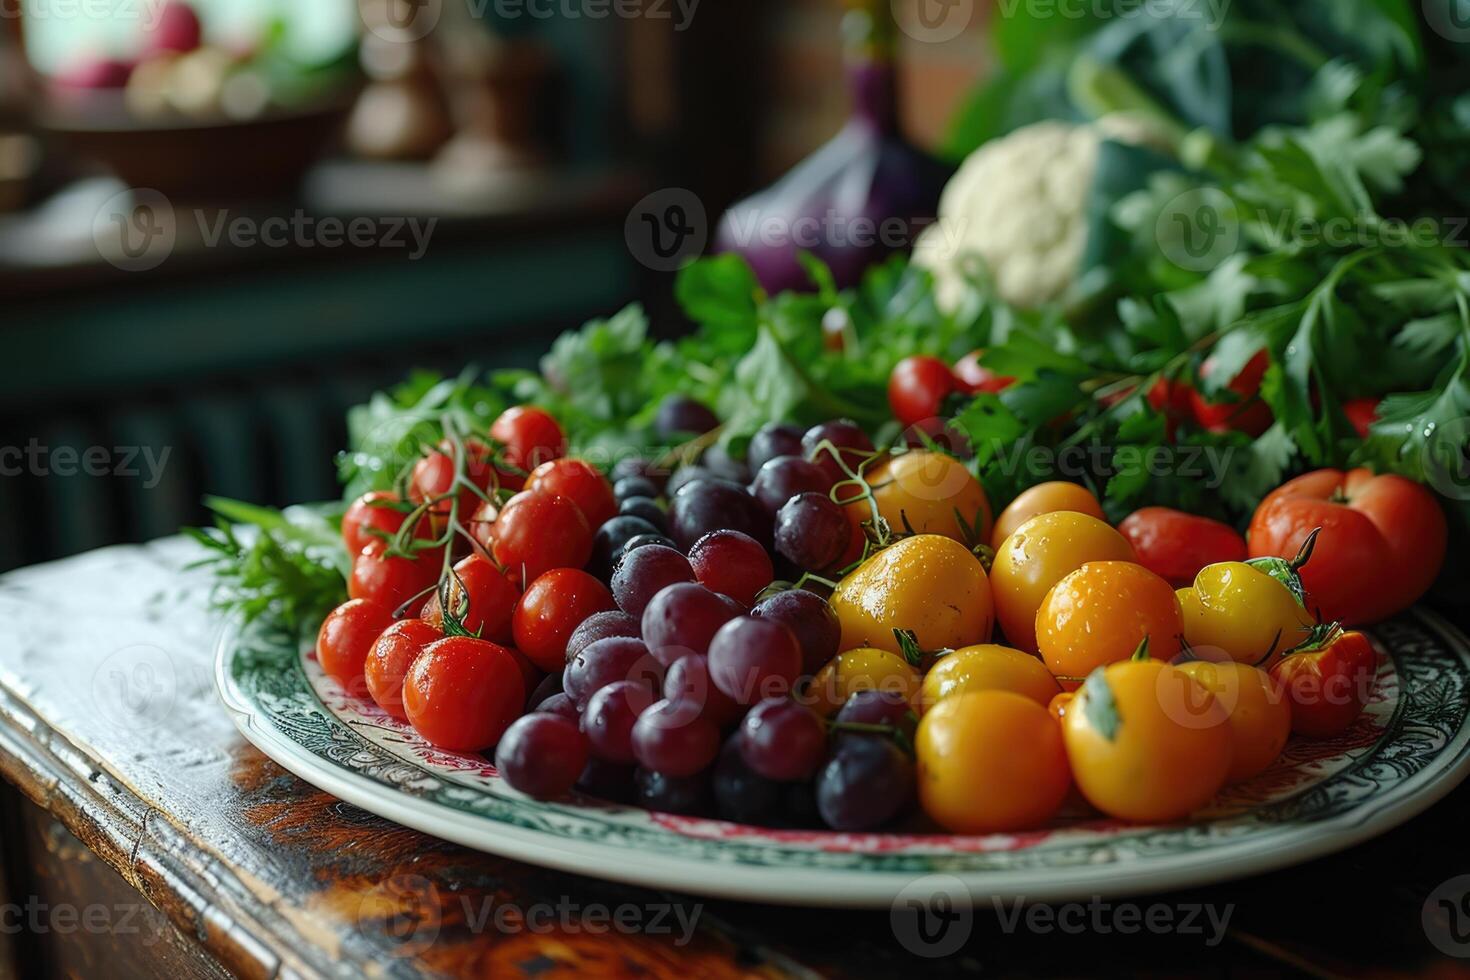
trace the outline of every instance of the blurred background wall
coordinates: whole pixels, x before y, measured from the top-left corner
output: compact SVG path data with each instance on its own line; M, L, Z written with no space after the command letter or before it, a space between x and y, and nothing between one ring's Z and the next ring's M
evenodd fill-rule
M846 116L839 0L624 2L569 0L0 0L0 570L117 542L145 540L206 519L199 501L206 492L277 504L337 496L333 455L344 442L343 410L418 368L532 366L558 332L640 299L663 334L683 329L669 299L669 277L635 262L623 235L630 207L653 189L689 187L712 214L777 175L832 135ZM985 68L978 20L952 42L904 44L902 107L908 131L923 145L937 146L960 98Z

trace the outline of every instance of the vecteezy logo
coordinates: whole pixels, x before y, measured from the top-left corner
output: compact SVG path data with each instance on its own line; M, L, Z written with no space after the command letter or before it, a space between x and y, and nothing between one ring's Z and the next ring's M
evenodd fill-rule
M93 705L98 715L117 728L135 730L156 727L171 713L177 697L178 677L171 657L162 649L147 645L136 645L116 651L105 658L93 673L91 689Z
M1158 216L1155 231L1162 253L1173 263L1181 268L1196 272L1210 272L1237 250L1240 238L1240 225L1233 201L1223 192L1215 188L1201 188L1184 193L1168 202Z
M927 875L908 884L899 893L891 905L890 924L896 938L910 953L927 958L939 958L953 955L969 940L973 927L973 910L970 892L962 881L950 875Z
M1426 434L1422 452L1422 465L1426 481L1439 492L1450 499L1470 500L1470 418L1462 417L1436 426Z
M171 255L177 240L177 225L175 213L167 197L153 189L131 189L120 192L108 199L95 215L92 229L94 244L100 256L110 264L125 271L144 271L157 267Z
M890 0L894 18L905 34L918 41L928 43L943 43L954 39L964 32L972 22L974 15L974 0Z
M1435 32L1451 42L1460 43L1470 42L1470 0L1423 0L1423 8L1426 21Z
M426 37L438 23L442 13L442 0L387 0L384 4L359 5L365 24L372 33L383 40L394 42L413 42Z
M1460 875L1443 883L1431 893L1424 903L1421 920L1426 936L1435 947L1447 955L1462 958L1470 958L1470 875Z
M442 922L440 896L434 883L423 876L407 874L393 876L379 883L365 893L360 903L357 922L358 930L377 947L396 957L414 957L428 949L438 938Z
M675 271L703 252L708 240L708 222L703 204L692 191L682 188L669 188L649 194L632 208L625 223L625 239L631 255L643 265L656 271L667 272Z

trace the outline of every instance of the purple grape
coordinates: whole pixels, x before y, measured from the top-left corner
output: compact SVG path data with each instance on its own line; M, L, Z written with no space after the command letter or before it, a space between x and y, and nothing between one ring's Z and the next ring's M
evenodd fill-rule
M580 723L580 712L575 702L565 692L558 692L545 700L536 708L535 712L559 715L569 719L576 723Z
M835 716L838 723L847 723L888 726L897 729L910 740L914 737L918 719L908 699L898 692L867 689L852 693ZM856 734L838 731L839 738L852 736Z
M824 496L831 490L832 482L820 466L798 456L781 456L767 462L757 474L751 488L751 493L766 511L774 517L790 499L805 493L816 493Z
M495 750L495 767L512 788L538 799L552 799L563 795L573 789L589 758L588 738L579 730L576 722L565 717L548 713L535 713L521 717L506 730Z
M709 480L696 480L683 486L674 497L669 513L669 522L672 536L682 549L687 549L706 534L719 530L737 530L759 541L769 540L770 519L755 500L743 488Z
M656 702L639 716L632 730L632 750L641 767L676 777L690 776L705 769L714 762L720 746L720 733L715 724L701 714L700 704L667 699Z
M702 435L719 426L720 421L713 411L701 402L681 394L671 394L661 402L654 422L654 429L660 436L667 437L682 435Z
M650 497L631 497L622 501L619 506L620 515L640 518L658 529L661 534L666 531L668 522L667 513Z
M634 766L615 763L600 759L593 755L575 784L578 790L592 797L619 803L632 802L634 791Z
M700 465L719 478L743 485L751 481L751 470L744 461L734 459L723 446L717 444L708 448L700 458Z
M784 784L780 817L780 824L803 828L812 828L821 826L822 821L817 805L814 785L810 780Z
M653 704L654 698L648 686L640 681L620 680L601 688L591 698L582 717L582 727L585 732L593 754L607 761L629 765L635 761L632 743L632 731L639 716Z
M609 477L615 486L624 479L637 478L646 480L654 486L655 491L651 496L658 496L668 478L668 471L651 460L640 457L630 457L618 460L611 469Z
M712 684L708 670L708 657L691 653L681 657L669 668L665 678L663 693L666 699L699 706L702 714L717 726L724 729L739 721L745 711L744 707L737 704Z
M611 591L620 608L631 616L641 617L645 609L654 596L667 586L682 582L695 582L695 574L688 559L677 550L660 546L650 546L637 549L627 554L614 572L611 582Z
M685 485L702 480L714 482L723 485L737 485L719 477L711 471L699 465L686 465L677 470L670 478L666 486L665 495L667 499L672 500Z
M814 674L838 655L841 638L841 626L836 614L825 599L805 589L791 589L772 596L759 603L752 612L753 616L778 622L786 626L797 638L802 654L802 673Z
M823 441L828 442L839 450L842 460L848 470L857 473L862 463L872 455L874 447L869 437L856 423L849 420L834 420L810 428L802 437L803 455L818 464L828 476L830 483L834 484L850 478L829 450L818 451Z
M659 534L660 530L642 518L626 515L620 515L612 518L599 527L594 536L593 553L587 567L590 572L604 581L610 580L615 562L622 555L627 542L640 535Z
M660 494L659 486L652 480L643 476L631 476L618 480L614 485L614 496L620 502L629 498L638 497L657 498Z
M535 711L549 698L563 691L563 675L561 671L548 674L541 680L528 698L526 704L526 711Z
M710 590L737 600L747 609L756 595L772 581L774 574L772 562L764 547L750 536L734 530L718 530L701 537L688 551L688 562L699 582Z
M646 809L671 814L696 815L709 812L712 808L712 800L709 777L703 773L686 777L676 777L668 774L639 769L634 776L637 803Z
M749 705L768 697L787 695L801 673L802 655L797 639L790 629L775 620L746 616L734 619L722 626L711 641L709 648L709 672L717 688L739 703Z
M783 785L764 778L751 771L742 760L738 736L731 736L722 749L712 777L712 787L718 813L722 818L740 823L761 825L771 823L779 813L783 800Z
M843 509L823 493L804 493L789 500L777 514L774 536L775 551L804 570L821 571L837 563L847 550L852 538L852 527Z
M641 621L642 636L653 656L666 667L688 653L706 654L716 632L738 614L726 599L695 583L676 583L658 592L644 610Z
M768 423L752 436L747 451L747 466L757 474L769 460L782 456L803 456L802 443L803 430L799 427L791 424Z
M780 781L808 780L822 763L827 753L826 729L821 719L810 709L784 697L764 699L746 715L739 732L742 759L752 771L765 778Z
M649 649L640 639L622 637L611 637L592 644L582 651L565 670L564 683L568 695L578 707L585 711L594 695L603 688L618 682L637 682L651 692L661 689L663 681L663 668L651 655Z
M914 794L914 768L910 758L889 739L869 736L842 739L817 776L816 787L818 808L825 823L833 829L843 831L864 831L883 826L909 806Z
M640 624L637 618L616 610L610 610L592 614L575 628L568 640L566 654L568 664L594 642L613 637L627 637L638 638L640 634Z
M651 545L658 545L677 550L676 544L672 539L660 534L644 534L629 540L625 546L622 554L624 558L634 550Z

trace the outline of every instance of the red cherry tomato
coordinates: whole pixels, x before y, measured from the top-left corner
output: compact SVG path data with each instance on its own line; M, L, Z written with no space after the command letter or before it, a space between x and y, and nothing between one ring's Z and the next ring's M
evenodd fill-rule
M456 563L446 583L450 596L450 608L459 616L466 631L497 643L509 643L511 639L511 622L514 610L520 598L520 591L506 576L489 561L479 555L472 555ZM422 618L441 630L445 622L437 591L425 605Z
M559 568L547 572L531 582L515 611L513 622L515 645L541 670L551 672L564 669L567 640L575 628L594 613L615 609L615 603L607 587L588 573L575 568Z
M1360 439L1367 439L1370 433L1371 426L1378 421L1381 399L1368 397L1350 400L1342 405L1343 411Z
M349 506L342 519L342 537L349 554L356 556L371 542L384 540L370 531L376 530L390 536L398 533L409 514L395 506L400 499L397 494L387 491L372 491L360 497ZM415 537L430 538L432 534L428 518L424 517L419 522L414 533Z
M353 696L363 696L366 692L364 681L364 665L370 650L380 635L394 623L392 608L379 602L361 598L354 598L334 609L324 620L319 630L316 647L317 657L324 671L336 680Z
M407 719L403 704L403 684L408 671L423 649L432 643L444 638L443 630L420 619L406 619L393 624L379 636L367 655L364 671L367 691L381 708L395 718Z
M916 355L901 360L891 372L888 384L888 399L895 416L906 427L938 416L945 398L957 389L958 385L949 367L939 358L923 355Z
M348 583L348 597L371 599L395 610L428 591L437 583L442 567L442 552L436 549L422 552L412 558L400 556L385 557L386 544L380 540L367 545L354 560Z
M1286 656L1271 669L1270 676L1281 688L1290 702L1293 732L1311 737L1330 737L1344 733L1362 712L1369 698L1377 669L1377 653L1365 635L1355 631L1329 633L1320 646Z
M489 435L504 447L503 456L507 463L527 474L543 463L565 456L567 446L566 436L554 418L539 408L520 406L505 410L492 425Z
M1313 528L1322 528L1313 553L1300 573L1311 608L1325 621L1353 624L1372 623L1408 607L1425 593L1441 569L1447 546L1447 521L1435 496L1425 488L1399 475L1376 476L1364 468L1350 471L1322 470L1300 476L1267 495L1256 511L1247 534L1251 557L1294 557Z
M1178 588L1190 587L1201 569L1210 564L1245 561L1247 554L1246 541L1232 527L1217 521L1164 507L1148 507L1135 512L1119 525L1118 530L1133 546L1139 563Z
M1147 401L1154 410L1164 415L1166 422L1166 438L1173 441L1179 423L1192 420L1192 389L1183 382L1161 377L1154 382L1147 394Z
M510 650L488 641L456 636L438 640L425 648L410 668L403 686L403 703L407 719L427 741L450 752L476 752L491 748L521 712L527 695L519 666Z
M984 350L976 350L966 355L954 365L953 372L962 389L970 393L998 393L1012 386L1016 381L1015 377L1002 376L981 364L980 360L984 353Z
M537 491L561 496L570 500L578 506L591 529L596 529L618 513L618 505L611 485L598 469L585 460L565 458L544 463L533 471L525 486L528 491Z
M410 480L410 499L418 503L446 496L455 480L455 468L452 445L446 440L415 464ZM466 480L486 495L495 487L519 489L522 477L496 467L490 447L477 439L464 441ZM474 489L462 486L459 492L459 519L463 522L484 500ZM449 500L443 500L432 508L436 514L448 514Z
M1227 387L1237 400L1231 401L1209 402L1198 390L1188 389L1193 417L1200 426L1211 432L1240 431L1255 437L1266 431L1272 423L1273 417L1269 407L1259 398L1259 390L1264 375L1269 366L1269 355L1263 349L1253 357ZM1208 378L1214 367L1214 359L1206 359L1200 369L1200 378Z
M568 498L540 492L523 492L507 503L490 527L491 549L494 558L514 580L530 582L553 568L582 568L592 555L593 532L578 506Z

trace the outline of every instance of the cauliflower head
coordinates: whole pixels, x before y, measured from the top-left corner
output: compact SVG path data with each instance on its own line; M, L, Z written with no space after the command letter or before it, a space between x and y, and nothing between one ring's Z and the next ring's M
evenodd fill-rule
M933 274L940 307L952 311L962 305L971 281L990 279L1002 299L1018 307L1036 307L1061 298L1077 278L1089 236L1085 209L1094 180L1101 142L1107 137L1103 127L1048 121L1028 126L981 146L967 158L942 193L937 221L915 243L913 262Z

